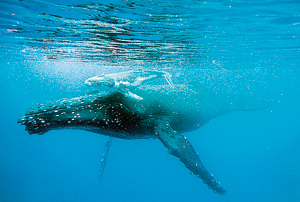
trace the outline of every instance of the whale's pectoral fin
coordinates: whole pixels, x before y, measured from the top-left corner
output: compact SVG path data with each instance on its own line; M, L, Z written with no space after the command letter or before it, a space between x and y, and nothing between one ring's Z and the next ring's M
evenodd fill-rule
M164 76L169 85L173 88L174 88L174 85L171 78L173 76L171 74L167 73L166 73L162 76Z
M213 191L223 195L226 194L226 190L215 179L203 165L198 155L186 137L175 131L171 128L168 122L160 120L155 120L155 134L160 140L168 149L169 153L179 158L191 172L201 178L205 184L207 184L209 188L213 189Z
M135 100L143 100L143 98L131 92L130 91L129 89L125 88L118 87L120 88L116 89L126 97L131 98L133 98Z

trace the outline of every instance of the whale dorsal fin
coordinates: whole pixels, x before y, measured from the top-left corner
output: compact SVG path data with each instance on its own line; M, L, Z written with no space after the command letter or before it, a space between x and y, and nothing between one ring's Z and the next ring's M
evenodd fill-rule
M191 172L201 178L205 184L207 184L209 188L213 189L213 191L223 195L226 194L226 191L207 169L203 165L198 155L188 140L188 139L178 132L174 131L170 126L169 122L162 120L155 120L154 123L155 128L154 130L155 134L158 138L165 146L168 149L169 153L179 158Z

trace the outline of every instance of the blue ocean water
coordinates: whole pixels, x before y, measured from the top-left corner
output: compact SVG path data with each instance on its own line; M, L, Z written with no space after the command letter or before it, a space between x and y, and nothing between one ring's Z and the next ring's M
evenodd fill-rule
M0 121L0 202L29 201L196 201L265 202L300 201L300 127L299 123L300 73L300 1L255 0L173 1L154 0L144 1L119 0L99 2L95 1L21 0L0 0L0 13L1 116ZM97 182L103 150L107 140L106 136L78 130L63 130L51 131L43 135L29 135L17 121L18 117L36 104L82 94L91 89L83 84L87 78L104 73L126 71L136 68L162 70L171 73L175 84L181 84L195 79L213 92L226 93L240 100L250 96L257 100L270 100L271 106L260 110L235 112L216 118L198 130L185 134L194 146L204 164L229 192L224 196L214 193L199 179L193 175L174 157L168 154L166 149L159 140L129 140L113 139L101 183Z

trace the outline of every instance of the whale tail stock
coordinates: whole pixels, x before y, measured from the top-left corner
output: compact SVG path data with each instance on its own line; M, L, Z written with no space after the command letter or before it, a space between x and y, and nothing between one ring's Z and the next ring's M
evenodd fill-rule
M168 150L169 153L179 158L180 161L184 163L187 168L191 171L191 173L196 175L203 180L204 183L208 185L213 191L222 195L226 194L226 191L207 169L203 165L198 155L186 137L177 132L172 129L167 121L159 120L155 120L155 128L154 132L157 137L165 146Z
M228 91L228 92L216 89L211 89L203 85L198 81L194 81L187 84L188 88L193 90L196 94L201 95L198 97L202 107L202 111L206 117L207 121L212 119L231 112L238 111L250 111L263 109L271 107L274 103L274 100L268 98L258 94L236 94Z

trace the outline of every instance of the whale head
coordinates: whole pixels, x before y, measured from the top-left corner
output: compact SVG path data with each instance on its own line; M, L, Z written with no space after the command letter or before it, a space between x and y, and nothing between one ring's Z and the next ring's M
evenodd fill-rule
M132 109L132 105L135 105L133 100L127 98L122 94L118 92L111 93L99 93L68 99L64 99L37 106L36 108L31 109L24 115L19 118L18 122L25 126L29 134L39 134L41 135L51 130L64 129L79 129L116 137L127 139L138 138L131 134L137 134L141 133L138 122L142 119L134 112L137 108ZM129 132L131 136L126 136Z

